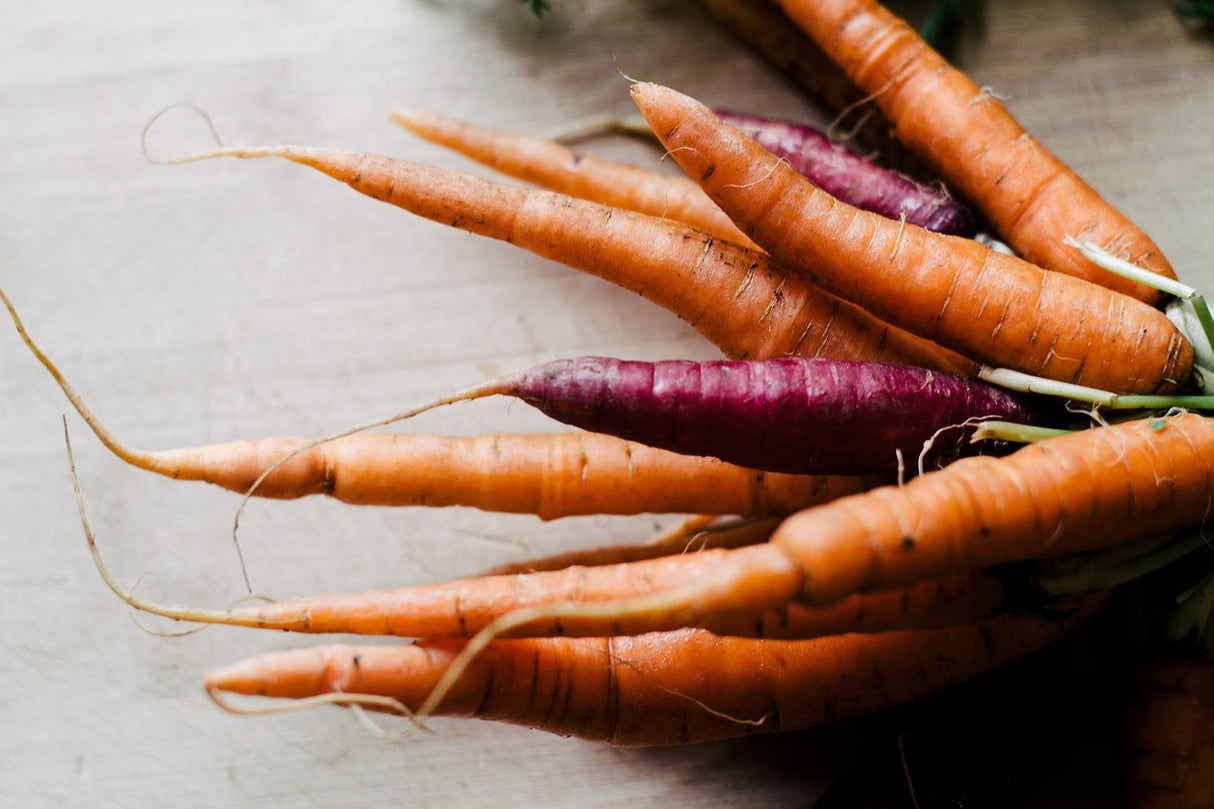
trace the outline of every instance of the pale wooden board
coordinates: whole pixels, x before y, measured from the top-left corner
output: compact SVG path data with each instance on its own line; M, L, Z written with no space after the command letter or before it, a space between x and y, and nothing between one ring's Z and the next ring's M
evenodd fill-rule
M35 333L112 428L134 444L157 447L280 433L318 433L383 414L493 373L558 355L608 353L631 357L714 356L693 331L634 296L511 249L408 218L297 167L270 163L214 163L174 168L150 166L140 151L140 129L160 108L184 102L206 109L227 142L283 140L377 150L459 167L467 164L398 132L386 119L393 103L430 107L505 128L545 133L591 117L632 113L622 73L675 85L716 105L796 116L815 116L813 106L687 2L555 0L556 13L539 24L509 0L371 3L9 4L0 38L0 277ZM197 685L206 670L255 651L307 642L284 636L212 629L181 639L145 633L100 581L87 556L70 489L60 424L64 398L11 334L0 349L0 692L0 803L27 806L626 806L693 805L804 806L844 758L852 739L846 729L672 750L626 751L475 721L438 723L437 734L385 743L336 710L257 719L228 716L209 703ZM959 56L977 79L1001 94L1030 128L1150 231L1190 281L1214 289L1206 260L1214 173L1214 43L1185 29L1162 2L1028 0L990 6ZM254 504L242 523L243 546L256 589L277 596L437 580L529 554L646 536L662 519L590 519L553 523L465 511L354 509L320 501ZM231 495L134 473L109 457L72 417L84 490L107 557L124 582L143 576L140 593L166 600L216 606L242 593L228 530L235 502ZM521 408L485 402L426 417L418 430L533 429L544 424ZM155 129L152 147L167 152L209 144L199 120L176 112ZM640 161L653 155L629 144L609 144L608 151Z

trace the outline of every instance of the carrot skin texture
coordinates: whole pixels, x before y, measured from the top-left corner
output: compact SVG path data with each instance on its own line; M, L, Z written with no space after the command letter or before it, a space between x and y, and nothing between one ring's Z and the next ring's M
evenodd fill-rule
M350 593L300 597L223 611L218 617L223 624L314 634L339 633L404 637L467 637L507 612L535 605L593 603L648 595L692 579L709 575L724 560L735 557L740 551L707 550L699 552L632 563L498 576L481 576L433 584ZM693 615L680 610L678 614L640 614L624 616L563 616L535 620L515 634L588 636L610 634L635 634L675 628L701 620L708 626L717 615ZM723 612L759 615L768 604L756 606L743 596ZM794 592L787 589L782 598L775 599L777 607L790 602ZM784 566L782 560L776 560L776 569ZM734 614L723 620L736 621Z
M803 572L802 599L808 603L827 603L853 592L888 587L957 570L1116 546L1175 528L1197 525L1208 519L1214 492L1214 420L1188 412L1163 418L1149 418L1084 430L1026 446L1003 458L964 458L940 471L918 477L900 488L885 487L803 511L786 519L771 537L770 544L781 547Z
M909 366L798 358L779 358L757 361L630 361L601 357L581 357L548 362L525 371L505 384L511 394L564 423L682 453L711 456L748 467L795 474L867 474L896 472L900 464L913 462L932 440L932 459L950 459L959 453L975 451L961 425L972 419L993 418L1022 423L1040 423L1053 413L1035 399L1021 397L978 381Z
M533 514L545 519L591 514L708 513L747 515L785 514L811 504L873 487L884 478L859 476L793 476L747 469L708 458L681 455L604 435L579 432L459 436L379 433L356 434L312 447L273 471L254 491L255 496L286 500L320 493L350 504L389 506L467 506L495 512ZM179 480L200 480L244 494L267 468L308 441L304 438L278 437L136 454L133 458L141 467Z
M644 116L673 157L754 239L784 265L802 271L827 290L850 299L878 317L987 364L1117 392L1147 393L1166 390L1190 378L1194 349L1160 311L1130 297L1059 272L1048 272L1014 256L993 251L971 240L931 232L856 209L831 197L695 100L659 85L636 83L631 91Z
M506 175L555 191L610 206L687 223L716 237L754 248L749 238L688 178L655 173L636 166L608 160L578 151L558 142L490 129L429 111L401 108L393 110L392 119L413 133L430 141L455 150Z
M559 570L573 566L598 566L641 561L709 549L746 547L766 542L782 518L777 516L756 519L748 518L722 517L701 513L688 518L680 525L674 526L645 542L630 544L614 544L567 551L541 557L535 557L503 563L483 571L480 575L497 575Z
M668 590L691 578L708 576L730 551L709 550L637 562L514 574L491 575L360 593L336 594L299 598L231 610L228 614L239 625L312 634L340 633L402 637L468 638L513 611L537 606L600 603ZM744 609L669 617L660 615L597 616L568 614L538 618L503 636L552 636L580 637L643 633L694 626L719 634L763 638L799 639L852 632L874 633L897 628L918 628L966 624L992 616L1005 605L1007 593L1000 572L970 572L919 582L886 591L857 594L827 606L810 607L785 602L771 609Z
M998 100L952 66L921 39L912 27L873 0L779 0L784 11L873 100L893 126L895 137L983 213L1015 251L1039 266L1095 281L1150 303L1158 303L1160 293L1096 268L1064 244L1066 236L1094 242L1110 253L1172 278L1175 274L1155 243L1040 143L1031 137Z
M345 183L358 192L431 220L512 244L636 292L683 318L731 357L818 356L907 363L957 373L972 373L975 363L889 325L856 306L824 292L771 261L765 254L716 238L684 224L540 190L507 185L471 175L377 155L301 147L283 147L272 154L315 169Z
M523 601L557 607L573 602L569 612L553 611L527 626L532 631L640 633L698 626L713 629L714 623L783 609L794 603L815 607L833 605L860 593L873 593L1009 563L1116 546L1207 520L1214 491L1214 421L1189 413L1089 429L1030 445L1004 458L967 458L898 486L886 486L802 511L784 520L767 543L730 550L709 551L637 563L568 570L565 577L521 578L504 586L466 579L451 591L435 590L449 598L434 615L410 615L418 591L393 590L277 602L187 619L289 631L424 636L449 634L453 623L481 621L464 610L470 604L502 597L508 610L521 606L515 584L537 586ZM582 601L612 600L612 613L593 616L574 614Z
M939 176L930 171L913 155L891 136L891 128L880 112L865 102L864 95L846 75L806 33L798 28L775 0L700 0L701 4L730 32L738 37L824 104L825 108L839 116L831 126L845 131L847 136L881 155L883 162L922 180L934 180Z
M823 190L854 206L931 230L966 237L974 236L978 227L974 213L961 201L945 194L940 188L930 188L857 155L812 127L716 109L717 116L724 122L734 126L774 154L788 161L791 166Z
M1041 648L1061 636L1086 615L1064 621L1002 615L976 625L930 630L904 630L872 635L843 635L789 642L721 637L697 630L608 638L531 638L493 641L472 663L438 707L438 714L499 720L624 747L698 743L760 733L802 729L871 712L914 699L974 677ZM211 673L206 680L207 689L252 695L297 698L326 693L389 695L415 710L428 695L461 647L453 642L424 641L410 646L330 647L272 652Z
M697 183L684 176L671 176L585 154L560 143L482 127L428 111L400 109L393 112L393 118L404 127L429 140L448 147L508 175L556 191L608 205L686 222L715 236L750 247L756 245L710 200ZM721 116L836 196L855 205L895 219L905 215L910 222L934 230L970 237L976 232L976 218L967 205L935 188L930 188L849 151L812 127L718 110Z

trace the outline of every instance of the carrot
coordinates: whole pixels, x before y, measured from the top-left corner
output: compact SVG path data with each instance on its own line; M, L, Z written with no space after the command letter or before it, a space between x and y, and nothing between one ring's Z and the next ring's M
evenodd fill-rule
M431 111L400 107L392 110L392 119L407 130L425 139L454 150L507 175L555 191L610 206L685 222L719 238L754 248L753 243L704 193L696 183L685 177L658 173L635 166L583 153L555 141L485 128Z
M494 130L431 112L401 109L393 113L394 120L422 137L455 150L511 176L578 197L649 214L679 219L729 241L754 247L754 243L707 197L697 183L684 176L669 176L579 153L564 143ZM853 152L808 125L717 110L718 115L743 131L830 193L859 207L943 232L972 237L978 228L973 212L965 204L936 187L926 186ZM625 121L607 125L607 131L636 135L643 134ZM653 137L640 123L645 136Z
M995 252L971 240L934 233L853 208L820 191L805 178L691 98L659 85L636 83L631 91L644 116L669 152L748 233L776 259L811 276L823 288L846 297L881 318L987 364L1008 367L1034 375L1119 392L1153 393L1189 381L1194 349L1162 312L1127 296L1065 274L1045 271L1012 255Z
M113 583L97 555L100 571L117 594L137 609L177 620L314 634L386 635L399 637L466 638L488 631L503 620L530 613L532 619L495 632L495 636L588 636L636 634L693 626L724 635L799 639L852 632L879 632L899 628L948 626L981 620L1005 608L1034 609L1062 598L1040 598L1024 573L1009 569L969 571L876 592L859 593L822 607L783 602L767 609L682 614L673 619L645 614L616 615L612 608L618 601L665 593L690 580L708 577L737 551L709 549L633 562L507 574L483 575L443 582L340 594L322 594L221 610L157 604L134 596ZM553 617L553 605L575 606Z
M785 514L801 507L872 487L884 479L876 476L796 476L747 469L713 459L677 454L609 436L581 432L463 436L372 433L357 433L326 441L294 437L273 437L151 452L126 445L104 426L53 362L32 339L3 290L0 295L26 345L59 384L67 398L102 443L127 464L174 479L204 481L237 492L284 500L321 493L350 504L394 506L471 506L485 510L534 514L544 519L599 513L690 512L741 515Z
M1209 659L1174 657L1146 662L1137 668L1133 698L1125 719L1127 802L1128 809L1205 809L1214 804L1214 666Z
M960 194L978 208L1016 252L1042 267L1095 281L1151 303L1159 301L1159 292L1107 273L1083 260L1063 243L1067 236L1095 243L1107 252L1172 278L1175 274L1157 246L1139 229L1040 143L1029 135L991 92L982 88L929 47L912 27L873 0L778 0L784 12L867 94L892 124L895 137Z
M545 520L578 515L696 512L746 516L781 514L871 487L885 477L850 475L789 475L748 469L709 458L678 454L601 434L566 432L461 436L375 433L354 434L328 441L291 437L274 437L155 451L128 448L106 433L99 433L106 445L128 464L177 480L203 481L239 493L274 499L290 499L319 494L353 505L449 507L464 506L494 512L533 514Z
M1173 529L1197 525L1207 518L1214 479L1214 421L1189 413L1089 429L1036 443L1003 458L966 458L897 487L883 487L801 511L783 521L766 544L636 563L569 571L567 577L533 578L539 592L526 598L536 606L512 611L485 627L485 638L526 626L530 632L577 626L596 632L627 626L629 632L657 631L760 615L795 603L823 607L851 597L1013 562L1120 546ZM397 632L409 636L439 635L435 627L410 625L411 593L389 590L343 596L328 596L222 611L159 607L149 610L178 619L313 632ZM486 579L453 588L441 621L477 623L462 611Z
M684 224L540 190L502 184L471 175L380 156L336 150L286 146L216 149L184 160L224 156L251 158L274 156L310 166L346 183L361 193L453 227L505 241L642 294L687 321L731 357L766 357L786 354L900 362L954 372L972 373L973 363L883 323L862 310L797 279L762 254L716 238Z
M902 703L969 679L1045 646L1073 627L1084 615L1064 621L1003 615L977 624L934 630L903 630L875 635L845 635L793 642L728 638L693 630L615 638L497 640L487 646L433 710L437 714L499 720L624 746L680 744L811 727ZM331 694L339 702L406 711L420 711L461 648L450 642L427 641L407 646L330 646L266 653L211 673L205 681L206 690L218 699L220 692L299 699Z
M582 432L464 436L358 433L323 442L303 438L277 437L150 452L125 445L104 426L45 353L30 338L7 297L0 291L26 344L57 381L71 403L103 444L128 464L175 479L203 481L241 493L252 492L262 497L286 500L320 493L351 504L398 506L472 506L486 510L534 514L544 519L601 513L622 514L693 511L737 515L785 514L808 505L869 488L884 479L876 476L802 476L749 470L712 459L668 452L605 435ZM285 457L290 460L265 474Z
M813 127L781 120L716 109L718 117L737 128L777 156L782 158L816 185L841 200L858 207L931 230L959 236L975 237L978 225L974 212L965 204L938 187L930 187L854 153Z
M1173 529L1197 525L1207 518L1214 477L1214 420L1184 412L1160 418L1151 417L1081 431L1029 445L1004 458L966 458L941 471L915 479L901 489L884 488L798 513L784 522L770 541L802 565L801 598L810 603L825 603L851 592L886 586L959 569L1116 546ZM816 534L830 531L831 544Z
M494 512L533 514L545 520L577 515L697 512L747 516L781 514L868 488L884 478L846 475L789 475L748 469L709 458L683 455L600 434L563 432L461 436L374 433L350 435L321 445L305 439L271 438L157 453L159 470L180 479L202 479L240 493L284 499L317 492L351 504L393 506L466 506ZM271 465L305 444L313 445L252 489L253 482ZM169 465L165 459L174 455L186 461Z
M816 43L794 24L775 0L700 0L701 4L729 31L764 57L837 116L831 130L847 128L846 137L880 154L885 163L922 180L935 180L938 176L927 170L920 161L893 138L889 124L871 104L866 104L864 95Z
M547 362L519 373L488 381L402 414L401 419L434 407L493 395L515 396L561 422L685 454L708 455L747 467L796 474L876 474L897 472L909 458L920 458L920 466L945 463L979 445L969 442L970 423L989 418L1038 425L1058 418L1060 414L1035 399L1021 397L979 381L909 366L788 357L745 361L628 361L602 357L581 357Z
M967 572L877 592L857 594L827 606L779 605L771 609L686 616L684 621L655 621L644 615L619 617L588 611L584 616L573 610L555 618L544 618L544 609L554 604L603 605L673 589L689 577L708 577L731 551L704 550L645 561L514 574L486 575L438 583L343 594L323 594L219 611L135 603L141 608L176 619L314 634L388 635L397 637L466 638L486 630L504 617L526 610L536 613L536 619L500 633L504 636L586 636L632 634L694 626L722 635L798 639L851 632L879 632L897 628L955 625L989 617L1011 601L1004 571Z

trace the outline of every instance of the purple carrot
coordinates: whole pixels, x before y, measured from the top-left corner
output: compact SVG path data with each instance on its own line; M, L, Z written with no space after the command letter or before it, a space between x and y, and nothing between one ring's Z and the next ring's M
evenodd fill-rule
M977 217L967 205L938 188L927 186L852 152L810 126L726 111L716 110L716 114L724 121L735 126L774 154L783 158L820 188L852 205L895 219L905 215L907 222L935 231L969 237L978 232Z
M814 474L868 474L915 466L928 441L932 444L926 459L933 466L970 451L968 438L973 420L990 419L1039 424L1050 417L1038 400L1014 394L979 381L904 365L802 358L699 362L680 360L645 362L596 357L553 360L513 376L492 380L419 409L493 395L515 396L559 421L591 431L605 433L684 454L715 457L742 466L778 472Z

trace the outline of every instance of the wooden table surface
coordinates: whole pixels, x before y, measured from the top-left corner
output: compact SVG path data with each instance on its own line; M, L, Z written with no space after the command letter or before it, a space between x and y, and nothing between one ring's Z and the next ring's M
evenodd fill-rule
M633 295L505 246L412 219L301 168L273 162L214 162L173 168L151 165L140 150L141 129L160 109L186 103L207 111L225 142L296 142L375 150L457 167L469 165L396 129L386 116L396 103L424 107L519 131L547 134L599 116L631 114L625 74L672 85L716 105L814 119L821 112L687 0L554 0L554 13L538 22L512 0L161 4L11 3L0 31L0 280L34 333L107 424L133 445L155 448L282 433L316 434L385 414L484 377L559 355L602 353L638 358L715 356L691 329ZM678 749L622 750L474 720L437 722L433 734L383 741L338 709L256 718L231 716L210 704L198 685L206 670L259 650L302 645L310 639L217 628L178 638L156 634L175 627L133 616L102 583L89 559L72 496L62 434L65 398L10 331L0 348L0 798L5 806L173 807L452 806L805 806L846 760L852 735L845 728ZM978 81L1002 95L1021 121L1150 232L1189 282L1214 290L1209 222L1214 208L1214 39L1176 19L1168 3L1136 0L987 3L957 57ZM316 500L253 504L242 519L242 547L255 590L275 597L443 579L527 555L645 537L670 518L539 520L462 510L360 509ZM106 560L146 598L221 606L244 592L229 532L235 496L134 472L112 458L72 415L83 492ZM415 429L458 432L547 428L524 408L485 401L418 419ZM210 145L200 117L177 108L152 128L148 147L158 155ZM1098 805L1060 789L1042 791L1034 805ZM654 156L635 143L603 143L605 152L641 162Z

